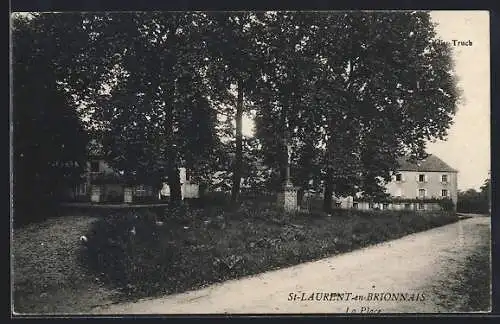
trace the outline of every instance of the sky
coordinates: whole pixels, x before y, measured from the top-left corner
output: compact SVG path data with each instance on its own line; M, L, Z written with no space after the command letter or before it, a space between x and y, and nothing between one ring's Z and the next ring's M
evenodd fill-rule
M455 63L455 72L459 80L459 86L462 92L462 101L458 106L454 121L449 130L446 140L427 144L427 152L435 155L458 171L458 190L465 190L472 188L478 190L488 176L490 168L490 100L489 15L488 11L457 11L431 11L431 18L437 25L435 29L439 38L445 41L459 40L472 42L472 46L453 46L453 55ZM243 134L249 136L253 135L253 122L248 117L243 122Z
M458 109L446 140L428 144L428 153L434 154L459 171L458 176L458 189L465 190L470 188L479 189L488 175L490 168L490 56L489 45L489 11L436 11L431 13L431 17L437 24L436 31L440 38L445 41L460 40L472 42L472 46L454 46L455 71L459 79L459 86L463 92L463 102L459 104Z

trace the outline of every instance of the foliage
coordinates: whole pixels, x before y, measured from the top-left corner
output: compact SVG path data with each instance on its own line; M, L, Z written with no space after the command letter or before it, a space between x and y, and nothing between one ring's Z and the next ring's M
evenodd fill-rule
M62 87L60 77L70 58L81 55L82 30L72 24L75 20L75 16L59 17L55 15L30 18L14 17L12 30L13 48L12 66L13 74L13 132L14 194L15 225L20 224L48 216L54 213L58 202L66 188L70 188L82 181L81 177L86 157L87 134L84 130L76 112L76 107L72 99ZM74 36L72 42L67 41Z
M202 177L206 175L211 153L216 144L215 129L216 115L209 103L202 78L204 55L202 37L203 16L199 13L154 13L150 14L134 13L113 16L107 27L114 29L114 37L106 44L102 44L111 55L107 58L115 64L113 70L118 79L108 94L99 97L99 107L93 117L105 123L102 129L102 138L106 153L111 165L116 169L124 172L126 177L137 179L158 189L166 179L170 186L173 200L180 200L179 167L184 166L196 172L195 176Z
M292 161L291 167L294 172L294 183L305 187L311 177L317 176L319 170L317 166L318 161L314 156L320 156L320 151L317 147L320 130L318 116L314 111L315 104L309 95L313 90L313 85L311 81L314 77L310 67L313 66L311 55L315 55L306 40L311 22L311 14L285 13L266 13L261 18L261 22L267 26L259 39L265 47L264 63L262 69L257 88L252 97L258 107L256 119L256 135L262 144L264 163L272 169L275 176L271 179L271 185L276 189L282 186L285 180L288 161L288 153L291 153ZM292 152L288 152L287 145L291 145Z
M337 211L330 217L323 213L307 214L285 214L271 203L256 201L246 201L240 206L232 209L210 206L203 209L184 207L180 209L166 209L164 215L140 212L127 215L119 214L104 218L97 222L89 233L89 247L86 253L96 274L104 273L105 278L133 298L170 294L198 288L218 282L333 255L456 221L456 215L441 212L421 214L410 212L380 211L366 212L345 210ZM158 226L157 220L164 221ZM130 232L135 228L135 235Z
M211 12L206 15L209 22L207 27L208 61L207 77L209 81L211 92L211 99L219 107L218 112L229 117L229 121L234 119L236 128L234 134L234 156L231 167L232 171L231 199L235 202L239 200L241 181L244 172L243 159L243 146L242 123L243 115L248 109L248 102L246 98L256 89L256 80L259 76L259 72L262 67L262 49L257 39L258 35L262 32L263 26L259 23L257 18L258 14L247 12L241 12L228 14L224 12L216 13Z
M322 176L326 185L325 205L329 207L332 194L351 195L359 191L368 196L378 196L383 188L383 183L397 167L397 158L407 154L415 158L424 157L425 141L445 137L453 116L459 95L453 73L450 48L443 42L437 40L428 12L397 13L393 12L326 13L302 14L282 12L268 15L269 34L264 42L268 48L270 67L262 81L262 108L258 114L257 132L264 144L267 161L284 165L283 159L272 155L284 151L276 146L282 143L285 110L290 112L285 115L299 118L288 118L290 136L302 145L302 149L294 147L295 159L302 155L299 163L315 172L308 174L295 172L305 179ZM309 151L308 157L321 156L319 161L303 156ZM323 172L315 171L316 164ZM316 130L309 129L312 124Z
M452 200L448 198L422 198L420 197L412 198L392 197L388 197L388 198L375 201L373 200L371 201L377 202L391 203L389 202L395 203L438 203L443 202L447 203L447 202Z
M438 39L428 12L277 12L185 12L157 13L38 15L34 22L25 24L48 32L39 39L32 38L36 46L48 46L42 57L58 58L36 65L41 71L51 66L49 85L56 81L65 96L71 96L95 138L103 145L106 158L113 168L124 173L124 177L159 188L164 181L168 181L174 202L180 200L179 165L192 169L197 180L206 181L214 171L231 171L232 201L238 201L242 177L252 185L277 189L282 185L288 170L288 152L291 156L290 169L293 181L304 188L324 189L324 206L330 208L332 195L343 196L360 193L371 199L384 197L383 184L397 167L398 158L407 155L416 158L425 157L425 141L445 138L459 99L450 46ZM242 119L245 114L255 115L256 140L243 139ZM225 143L219 136L220 132L233 139ZM266 181L255 180L265 176Z
M448 198L444 199L441 199L439 203L442 210L447 211L453 211L455 208L456 207L452 200Z
M120 184L125 182L125 178L120 175L116 173L101 173L94 176L93 176L92 180L92 184L100 185L109 184Z
M469 189L466 191L459 191L458 193L457 212L470 213L490 214L490 193L489 189L490 181L491 180L487 179L479 192L474 189Z

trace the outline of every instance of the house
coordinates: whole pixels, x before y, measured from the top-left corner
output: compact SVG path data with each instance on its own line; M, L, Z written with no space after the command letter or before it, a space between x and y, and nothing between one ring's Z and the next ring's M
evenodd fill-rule
M82 201L101 201L118 202L123 200L124 188L120 175L109 166L101 156L97 155L93 155L86 163L86 169L84 175L84 182L77 185L74 191L75 200Z
M193 181L190 174L189 170L183 167L179 168L179 173L181 188L181 195L182 199L199 198L199 194L200 190L199 184ZM163 183L163 186L159 194L159 198L166 197L170 197L170 188L167 183Z
M160 199L170 196L170 189L166 183L163 184L163 188L158 192L153 192L152 186L142 185L129 186L125 184L122 176L112 168L109 165L103 157L98 155L92 155L87 163L85 175L85 181L75 186L72 190L72 196L74 200L81 201L104 202L127 202L140 201L146 199L156 198ZM180 174L181 191L182 199L187 198L197 198L199 194L199 185L191 181L189 174L184 167L179 168Z
M412 162L407 159L401 159L397 170L392 176L392 180L386 184L386 191L391 197L389 200L381 202L372 202L366 201L359 195L355 197L340 198L337 203L342 208L373 209L393 209L432 210L441 209L440 199L450 199L456 209L458 192L457 187L457 181L458 171L451 167L435 155L429 155L424 159L416 162Z
M83 182L70 189L68 195L73 200L80 201L103 202L135 202L154 199L154 200L164 198L170 196L170 191L168 186L165 182L162 188L159 192L155 192L151 186L145 185L127 185L122 175L111 167L107 161L103 153L103 146L96 140L92 140L87 145L88 158ZM179 169L180 174L181 192L182 199L187 198L197 198L199 195L199 184L191 181L189 170L181 166Z

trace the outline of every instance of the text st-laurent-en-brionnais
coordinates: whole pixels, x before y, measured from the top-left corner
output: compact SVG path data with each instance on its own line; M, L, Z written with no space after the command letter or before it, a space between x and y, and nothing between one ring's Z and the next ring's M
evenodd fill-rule
M372 292L364 294L358 294L350 292L299 292L301 293L294 292L290 292L288 296L288 301L305 302L340 302L344 301L379 302L421 302L425 301L426 296L422 293L385 292ZM346 312L349 313L380 313L381 309L365 306L354 308L347 307Z

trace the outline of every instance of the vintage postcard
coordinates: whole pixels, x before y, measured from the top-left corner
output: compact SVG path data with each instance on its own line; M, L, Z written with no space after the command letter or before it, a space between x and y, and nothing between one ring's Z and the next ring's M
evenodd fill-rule
M11 14L11 279L12 315L144 315L201 314L237 315L338 314L360 315L416 313L487 313L492 312L490 118L490 19L488 11L359 10L355 11L174 11L122 12L16 12Z

